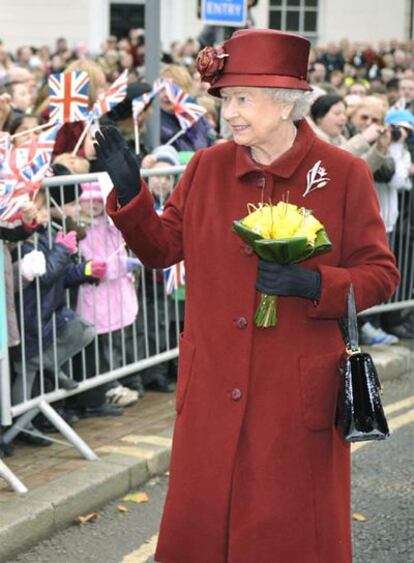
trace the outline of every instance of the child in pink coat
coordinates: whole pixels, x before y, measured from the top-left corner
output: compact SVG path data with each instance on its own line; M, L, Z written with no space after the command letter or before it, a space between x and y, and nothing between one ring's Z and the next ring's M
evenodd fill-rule
M81 184L82 193L79 199L82 215L89 225L86 229L86 236L79 244L80 253L85 260L93 259L102 263L104 271L101 275L99 284L81 287L78 295L77 312L83 318L94 324L98 335L99 353L99 365L96 365L94 343L86 350L87 364L87 372L91 370L95 373L105 373L121 366L125 363L125 335L124 330L135 322L138 311L138 303L132 271L141 265L138 259L128 256L123 239L119 232L106 216L103 197L99 183ZM117 403L125 406L130 403L124 398ZM133 392L136 401L139 394ZM109 397L114 393L109 392Z

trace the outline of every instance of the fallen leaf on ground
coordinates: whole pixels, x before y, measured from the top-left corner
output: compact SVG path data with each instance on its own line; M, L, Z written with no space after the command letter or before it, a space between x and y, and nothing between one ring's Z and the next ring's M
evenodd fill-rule
M132 493L125 496L122 500L127 501L129 501L137 503L145 503L149 501L149 499L148 495L144 492L139 492L135 493Z
M353 519L359 522L365 522L367 519L367 517L362 514L358 513L353 513L352 516Z
M117 507L118 511L124 513L128 512L128 508L123 505L118 505Z
M82 515L78 516L75 520L76 523L81 525L88 522L94 522L98 518L98 514L95 512L94 512L87 515L83 516Z

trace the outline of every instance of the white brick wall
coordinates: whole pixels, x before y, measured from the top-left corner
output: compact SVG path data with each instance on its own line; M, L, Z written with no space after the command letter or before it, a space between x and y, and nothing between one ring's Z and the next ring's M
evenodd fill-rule
M322 26L320 36L320 42L337 41L345 37L352 41L371 41L375 44L378 40L396 38L401 40L405 39L407 31L406 14L406 0L322 0Z
M0 37L10 49L14 49L20 45L31 44L38 46L45 44L53 46L58 36L66 36L72 46L78 41L86 41L94 51L109 32L108 12L110 0L0 0ZM351 40L374 41L392 38L403 39L407 36L409 27L408 16L408 0L320 0L320 42L337 41L345 37ZM164 48L168 49L171 42L175 40L183 40L189 36L196 37L203 26L196 16L196 0L161 0L161 38ZM253 12L258 27L266 27L268 22L269 0L260 0Z
M54 46L57 36L65 36L72 45L79 41L88 41L88 18L89 0L0 0L0 37L9 48L14 49L19 46L30 44L37 46L44 45Z

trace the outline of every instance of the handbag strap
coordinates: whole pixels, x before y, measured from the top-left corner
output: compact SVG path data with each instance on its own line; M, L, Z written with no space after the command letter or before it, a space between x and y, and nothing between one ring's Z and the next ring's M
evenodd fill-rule
M352 354L360 351L359 345L358 328L355 298L353 286L351 285L348 292L347 303L347 317L339 320L339 323L345 343L348 353Z

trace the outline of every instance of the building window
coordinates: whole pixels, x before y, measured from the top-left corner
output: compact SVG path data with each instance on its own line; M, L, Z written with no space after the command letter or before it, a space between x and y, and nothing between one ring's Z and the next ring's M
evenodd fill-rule
M121 2L110 2L110 34L120 38L127 37L128 33L131 28L145 28L145 6L143 3Z
M273 29L292 32L297 32L307 36L313 37L317 35L318 29L318 16L319 0L270 0L269 15L269 27Z

